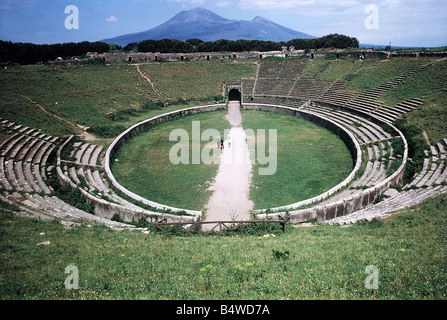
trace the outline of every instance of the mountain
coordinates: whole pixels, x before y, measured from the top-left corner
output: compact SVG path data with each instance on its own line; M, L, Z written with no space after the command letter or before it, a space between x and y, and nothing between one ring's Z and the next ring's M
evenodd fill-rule
M221 39L234 40L243 39L252 40L256 39L261 40L270 40L276 42L289 40L299 38L313 38L313 36L287 28L262 17L255 17L252 21L228 19L222 17L209 10L202 8L196 8L188 11L182 11L166 22L158 26L146 31L118 36L113 38L101 40L107 43L125 46L130 43L137 42L148 39L159 40L165 38L180 40L184 41L188 39L200 39L204 41L215 41Z

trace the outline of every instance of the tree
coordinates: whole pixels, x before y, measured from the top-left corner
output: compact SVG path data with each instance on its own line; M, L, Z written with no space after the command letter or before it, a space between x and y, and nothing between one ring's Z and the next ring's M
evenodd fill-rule
M40 45L29 43L14 43L6 41L0 41L0 62L13 62L23 64L31 64L39 62L44 62L55 59L58 57L66 57L81 56L89 52L96 52L101 53L108 52L110 49L109 45L103 42L92 42L70 43L61 43L48 45L46 44Z
M198 39L189 39L185 41L187 42L185 43L187 43L194 47L194 48L198 48L196 47L205 41Z

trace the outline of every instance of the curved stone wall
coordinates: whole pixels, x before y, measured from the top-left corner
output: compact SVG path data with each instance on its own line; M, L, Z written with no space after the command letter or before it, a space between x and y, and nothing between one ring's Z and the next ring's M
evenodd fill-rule
M326 128L338 135L349 149L354 163L354 169L344 181L319 196L292 204L270 209L277 212L272 214L266 214L265 209L255 211L258 218L275 218L285 215L287 210L292 223L300 223L311 219L326 220L351 213L373 203L377 196L401 179L403 175L408 155L408 145L403 135L398 129L391 125L389 126L404 140L405 148L402 164L397 171L380 183L373 187L359 191L343 199L312 207L307 209L297 210L297 208L317 203L329 198L336 193L347 187L353 182L362 162L362 152L359 144L351 132L333 121L311 111L277 105L263 104L243 104L244 109L255 109L278 112L310 121ZM96 214L109 219L116 213L125 222L135 221L143 217L151 221L165 218L171 222L188 222L201 219L202 213L198 211L188 210L166 206L143 198L133 193L122 186L116 181L111 171L111 159L115 152L125 144L127 140L149 127L190 114L217 110L226 108L226 104L217 104L183 109L157 116L141 122L131 127L118 136L112 143L106 152L105 161L105 171L114 186L129 197L142 203L158 209L167 210L174 212L186 212L186 216L154 212L142 209L140 212L96 198L87 192L82 192L88 201L94 204ZM73 187L77 187L61 172L61 151L75 141L71 135L59 148L57 154L57 172L61 185L69 184Z
M165 219L169 222L192 222L200 219L200 216L182 216L155 212L143 209L138 210L114 203L98 198L79 187L79 189L88 203L92 204L94 207L94 212L97 216L111 220L115 215L119 216L120 220L126 223L136 222L143 218L148 222L159 221ZM78 186L71 181L62 171L62 163L61 154L63 150L74 143L74 136L70 136L57 150L57 164L56 169L59 182L62 186L69 185L73 188L78 188Z
M105 171L108 177L114 186L129 197L142 203L161 210L169 210L173 212L185 212L190 215L197 217L201 217L202 213L199 211L190 210L172 207L157 203L144 198L132 192L125 188L117 182L111 170L111 159L117 150L119 150L126 142L129 139L141 132L146 128L190 114L194 114L202 112L213 111L226 108L226 104L217 104L213 105L201 106L183 109L157 116L141 122L131 127L118 136L109 147L106 153L105 160Z
M278 112L307 120L308 121L315 123L324 127L331 131L340 137L348 148L354 163L354 168L346 179L326 192L318 196L295 203L280 207L270 208L271 211L286 210L292 210L300 207L309 205L326 199L338 191L350 185L361 166L362 159L362 155L359 143L351 133L331 120L315 114L310 111L302 110L295 108L275 105L261 104L245 104L242 106L246 109L252 109ZM261 214L266 211L266 209L254 211L257 214Z
M404 153L401 166L389 177L375 186L358 192L343 199L335 201L322 205L317 205L311 208L305 209L288 211L292 206L273 208L273 210L278 209L285 211L268 214L262 213L263 209L258 211L256 217L263 219L275 219L280 216L285 217L288 212L291 223L299 223L314 219L321 221L328 220L333 218L351 213L374 203L377 197L392 185L398 183L403 177L408 157L408 144L402 132L392 125L388 124L401 138L404 143ZM293 115L296 114L311 114L311 112L288 107L283 107L275 105L258 105L261 109L280 112ZM323 200L325 197L319 196L293 205L295 208L299 205L303 206ZM249 103L243 105L249 108L252 107ZM322 122L331 123L332 121L326 119ZM342 183L346 187L349 183L345 184L346 180ZM322 117L314 115L318 118L323 119ZM345 130L350 136L353 136L350 133ZM343 139L343 135L339 136ZM332 130L329 126L328 129Z
M319 115L313 114L312 112L289 107L275 105L253 104L243 104L244 108L249 109L257 109L283 113L310 121L326 128L338 135L344 142L350 151L354 164L354 169L345 180L326 192L316 197L285 206L274 208L272 210L292 210L302 206L309 205L326 199L338 191L348 186L353 180L361 165L361 149L355 137L347 130L330 120ZM128 190L119 184L114 177L110 167L111 159L116 151L123 146L126 141L137 134L141 132L146 128L163 122L172 120L185 115L227 108L225 104L218 104L184 109L161 115L141 122L133 126L125 131L119 136L115 140L110 146L107 151L105 159L105 170L109 178L113 185L128 196L145 204L159 209L170 210L174 212L184 211L192 215L199 216L201 212L171 207L148 200L141 197ZM261 213L266 210L258 210L257 213Z

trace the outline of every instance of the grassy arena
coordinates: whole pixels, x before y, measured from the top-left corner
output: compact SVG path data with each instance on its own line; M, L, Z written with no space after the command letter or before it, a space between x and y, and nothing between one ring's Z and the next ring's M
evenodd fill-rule
M169 140L170 132L178 128L187 130L190 139L188 142L190 151L193 142L192 129L192 121L200 121L201 131L210 128L216 129L223 133L225 129L229 129L229 124L225 119L225 114L223 110L187 116L152 127L132 138L118 151L113 162L112 171L116 179L121 185L147 199L167 205L186 209L201 210L212 194L208 189L218 169L218 164L192 164L192 152L189 152L189 164L182 164L176 165L172 164L169 158L170 149L179 142ZM201 142L201 151L208 142Z
M268 139L268 129L277 129L277 172L273 175L259 175L259 167L266 167L256 162L252 172L252 182L250 197L255 202L255 209L264 209L291 204L303 200L313 197L325 192L345 179L353 169L353 162L349 151L340 138L328 130L305 120L274 112L246 110L243 113L243 127L255 130L266 129L266 146L265 150L269 150Z
M352 169L352 161L349 151L340 139L329 131L310 122L274 112L254 111L244 110L243 115L243 129L265 129L267 143L269 129L276 129L278 148L276 173L272 175L259 175L259 167L265 167L256 163L252 171L253 176L250 197L258 209L274 207L294 203L321 194L345 179ZM217 111L185 117L156 126L128 141L117 153L112 169L116 179L126 188L150 200L176 207L201 210L211 196L211 192L207 190L217 173L218 165L210 164L190 165L173 165L169 159L169 150L178 142L169 142L169 133L178 127L187 130L191 141L192 137L191 127L192 121L200 121L202 131L208 128L218 129L222 134L225 129L229 129L229 123L224 119L225 111ZM202 150L207 142L201 142ZM188 146L191 150L192 140ZM257 148L261 147L258 140ZM269 150L268 143L265 150Z

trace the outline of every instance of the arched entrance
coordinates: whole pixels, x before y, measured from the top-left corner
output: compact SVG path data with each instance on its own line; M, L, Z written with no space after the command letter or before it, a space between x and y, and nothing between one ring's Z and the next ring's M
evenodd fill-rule
M234 88L230 90L228 94L229 101L237 101L241 102L241 93L238 89Z

